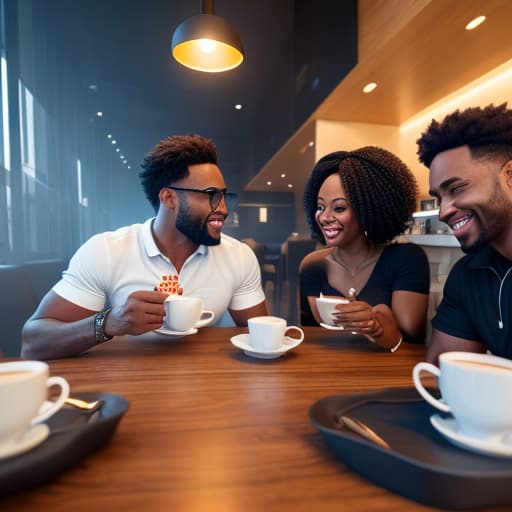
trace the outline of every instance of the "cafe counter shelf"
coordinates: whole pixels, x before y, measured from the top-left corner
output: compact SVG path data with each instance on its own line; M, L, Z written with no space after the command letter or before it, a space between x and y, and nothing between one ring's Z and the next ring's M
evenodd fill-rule
M424 246L443 247L452 247L459 248L460 245L456 238L451 234L418 234L416 235L413 234L409 235L405 235L399 238L399 242L409 242L414 243L418 245Z

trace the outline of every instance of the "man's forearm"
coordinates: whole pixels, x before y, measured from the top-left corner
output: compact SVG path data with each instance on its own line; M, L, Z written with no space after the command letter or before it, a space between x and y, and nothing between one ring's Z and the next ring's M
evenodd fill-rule
M79 354L91 348L97 344L96 342L94 326L94 320L95 314L91 316L74 322L63 322L53 319L39 318L41 319L30 319L25 325L22 332L22 349L21 353L22 357L30 359L49 359L67 357Z

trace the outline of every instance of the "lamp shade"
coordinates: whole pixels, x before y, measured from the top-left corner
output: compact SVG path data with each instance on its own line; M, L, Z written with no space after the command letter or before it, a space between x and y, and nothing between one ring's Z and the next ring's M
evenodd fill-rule
M244 58L242 42L237 32L229 22L222 18L213 14L199 14L186 19L177 27L173 35L171 45L173 57L181 64L192 69L205 72L223 72L234 68L241 64Z

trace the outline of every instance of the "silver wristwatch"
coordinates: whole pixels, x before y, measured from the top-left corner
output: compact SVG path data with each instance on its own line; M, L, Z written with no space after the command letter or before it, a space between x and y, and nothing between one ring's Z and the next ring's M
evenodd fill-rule
M97 344L100 344L107 341L112 339L114 336L107 336L104 332L104 325L106 317L112 308L109 307L99 312L95 315L94 322L95 339Z

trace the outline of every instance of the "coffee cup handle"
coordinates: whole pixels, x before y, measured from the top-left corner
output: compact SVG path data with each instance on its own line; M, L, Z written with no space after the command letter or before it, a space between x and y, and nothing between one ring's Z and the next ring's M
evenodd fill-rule
M200 320L196 323L195 328L200 328L205 326L211 323L211 322L214 318L215 315L213 311L209 310L202 310Z
M285 336L287 336L287 333L290 331L295 331L299 333L301 337L297 338L292 338L295 340L301 342L304 338L304 333L302 329L296 326L288 326L285 331Z
M430 373L439 378L440 374L440 369L436 366L432 364L424 362L419 362L421 363L417 363L413 369L413 381L416 388L419 393L429 404L442 411L447 413L451 412L449 406L445 403L433 397L425 388L421 382L421 372L424 371Z
M50 407L46 409L40 414L31 421L31 426L46 420L54 414L63 406L65 401L69 396L69 392L70 390L68 382L62 377L54 376L47 379L47 387L48 389L54 386L58 386L62 389L60 395L56 401Z

